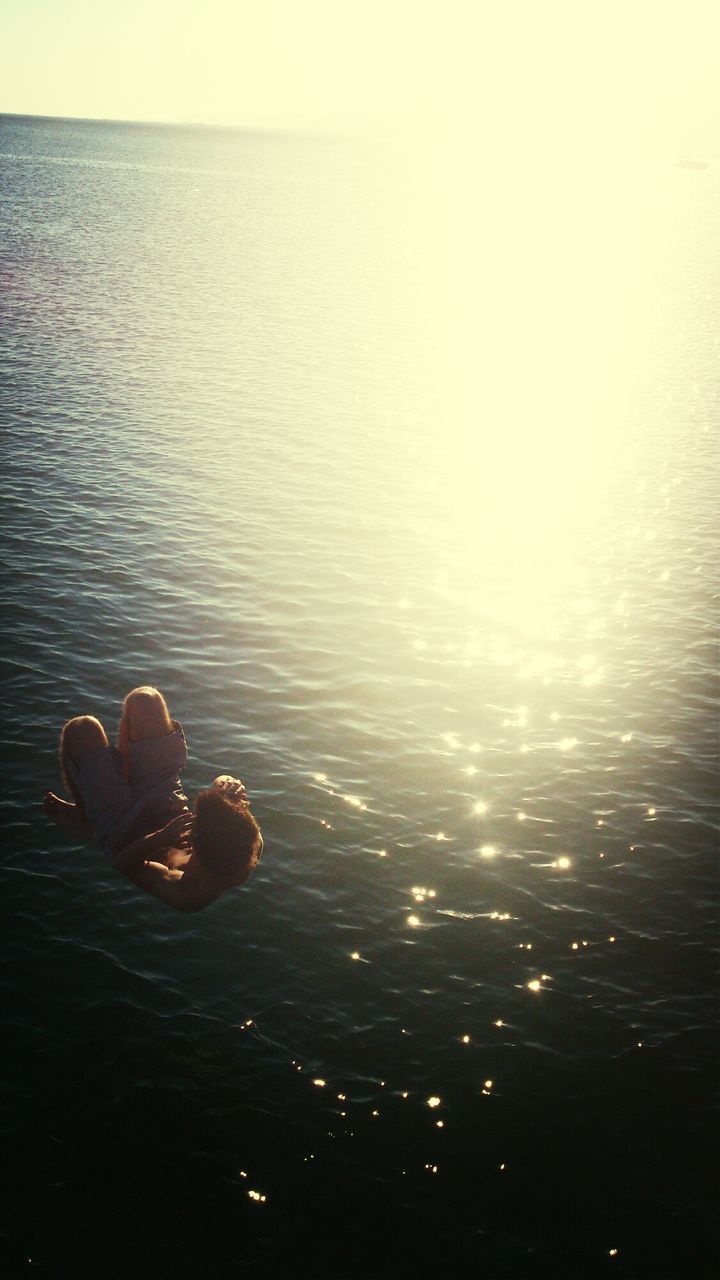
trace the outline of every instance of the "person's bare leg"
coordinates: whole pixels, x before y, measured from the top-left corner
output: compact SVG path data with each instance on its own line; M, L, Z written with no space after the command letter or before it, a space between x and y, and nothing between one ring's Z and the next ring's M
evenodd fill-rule
M60 772L63 782L73 801L69 802L51 792L46 793L43 804L47 816L74 836L83 839L92 839L93 831L87 819L82 799L71 777L67 766L69 761L78 762L83 755L109 744L104 728L96 718L89 716L80 716L68 721L61 732L59 747Z
M129 757L128 744L169 735L174 731L174 726L164 698L158 690L150 686L141 686L131 691L124 700L122 716L119 728L117 744L123 758L125 773L127 778L129 766Z

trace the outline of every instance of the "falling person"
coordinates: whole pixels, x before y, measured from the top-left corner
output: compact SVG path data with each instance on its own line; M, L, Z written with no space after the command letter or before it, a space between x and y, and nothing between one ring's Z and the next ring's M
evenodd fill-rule
M257 865L264 845L260 829L251 811L243 783L229 775L219 775L210 787L200 792L191 811L179 777L188 757L183 727L171 718L163 694L148 685L130 691L124 701L116 748L111 745L101 722L90 715L70 719L61 730L59 750L61 777L72 800L67 801L48 791L43 802L47 816L76 839L96 840L109 862L140 887L180 912L197 912L228 890L244 883Z

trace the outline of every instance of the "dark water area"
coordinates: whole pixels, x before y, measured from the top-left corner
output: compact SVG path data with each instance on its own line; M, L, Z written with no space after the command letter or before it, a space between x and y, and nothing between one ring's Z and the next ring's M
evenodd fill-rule
M628 343L613 396L586 383L563 401L573 432L550 438L550 414L529 421L525 372L551 340L493 336L476 355L481 416L459 426L448 406L447 332L437 209L423 165L391 149L310 137L42 120L0 116L0 380L3 468L3 1058L0 1256L6 1276L397 1277L463 1272L507 1277L714 1276L717 1256L718 596L717 514L719 170L658 172L653 205L659 254L650 264L645 328ZM97 849L69 841L43 818L41 796L57 783L57 732L72 714L98 714L112 736L125 692L146 681L160 687L189 736L188 794L228 771L246 780L266 847L254 879L196 916L174 914L107 867ZM475 291L479 331L493 331L493 297ZM585 358L600 378L611 319ZM602 289L588 260L563 269L587 271L587 314ZM599 397L613 421L585 429ZM629 314L618 269L616 311ZM499 378L499 353L517 377ZM504 197L494 182L495 228Z

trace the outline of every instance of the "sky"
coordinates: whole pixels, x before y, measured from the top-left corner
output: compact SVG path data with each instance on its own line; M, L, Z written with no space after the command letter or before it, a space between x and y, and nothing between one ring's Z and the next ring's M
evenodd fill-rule
M573 145L583 136L605 145L653 145L683 153L720 151L720 6L711 0L425 0L135 0L2 0L0 7L0 111L112 119L291 127L362 123L413 129L447 125L515 146L553 136Z

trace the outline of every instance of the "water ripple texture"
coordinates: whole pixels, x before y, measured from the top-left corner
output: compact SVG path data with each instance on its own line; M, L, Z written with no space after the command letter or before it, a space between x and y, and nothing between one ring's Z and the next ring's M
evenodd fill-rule
M489 182L487 212L460 249L431 199L423 164L392 149L318 138L0 117L0 271L5 719L3 733L6 1081L2 1117L10 1155L0 1231L8 1267L74 1277L127 1274L295 1276L297 1251L315 1260L305 1276L423 1276L449 1260L506 1275L604 1276L615 1263L629 1276L712 1273L707 1223L716 1053L714 978L717 932L717 421L718 171L657 170L653 207L666 232L662 261L628 225L621 266L602 281L588 242L576 308L549 322L551 293L525 281L532 311L523 310L518 262L530 258L521 232L502 260L491 251L507 195ZM267 843L255 880L197 917L174 917L44 822L39 799L57 780L57 732L71 714L95 713L114 734L123 694L144 681L160 686L188 733L190 794L224 771L246 778ZM621 359L611 358L613 323L642 257L646 307ZM559 238L544 245L565 281Z

